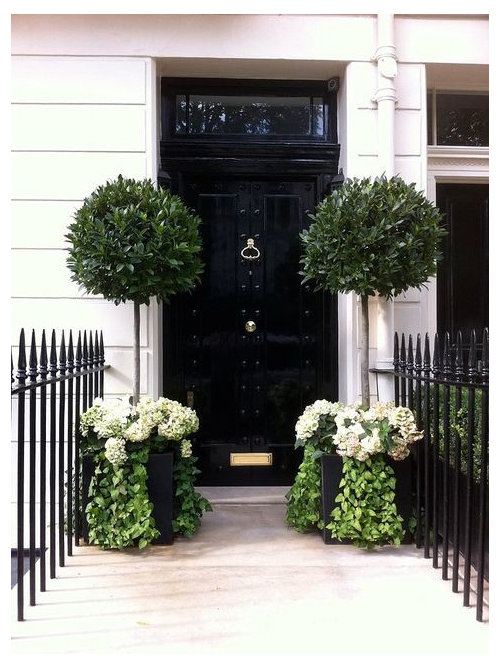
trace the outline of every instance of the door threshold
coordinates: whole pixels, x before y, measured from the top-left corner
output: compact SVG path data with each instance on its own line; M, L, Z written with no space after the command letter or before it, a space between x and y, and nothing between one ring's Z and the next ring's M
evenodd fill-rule
M291 486L197 486L197 491L210 501L213 504L287 504L286 495Z

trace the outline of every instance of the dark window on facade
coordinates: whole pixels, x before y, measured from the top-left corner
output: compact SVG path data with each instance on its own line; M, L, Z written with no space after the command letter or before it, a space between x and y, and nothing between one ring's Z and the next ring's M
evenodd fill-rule
M317 97L293 96L270 96L234 95L218 96L194 94L194 95L176 95L176 134L188 134L281 135L324 136L324 117L323 100Z
M428 96L428 144L446 146L489 146L489 98L488 93L439 91L429 91Z
M230 138L244 137L248 139L276 140L286 138L293 140L337 141L334 89L326 82L291 82L275 81L259 82L247 80L231 82L220 80L164 79L162 81L162 136L163 140L190 137Z

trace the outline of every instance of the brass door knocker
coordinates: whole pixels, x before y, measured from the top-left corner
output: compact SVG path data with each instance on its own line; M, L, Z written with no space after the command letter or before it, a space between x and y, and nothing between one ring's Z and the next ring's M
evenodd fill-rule
M249 261L257 260L261 254L259 250L255 245L253 238L247 238L247 246L241 250L241 256L246 260L251 260Z

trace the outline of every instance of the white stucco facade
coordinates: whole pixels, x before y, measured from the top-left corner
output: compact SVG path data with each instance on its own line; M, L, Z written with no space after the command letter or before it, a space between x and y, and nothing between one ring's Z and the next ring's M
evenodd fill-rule
M346 177L375 176L386 170L387 161L392 158L393 172L414 183L434 200L436 182L462 180L472 183L489 181L488 149L427 148L427 89L488 91L488 16L386 16L392 26L394 75L388 78L394 85L392 128L382 123L376 53L380 43L380 15L23 15L12 16L12 345L16 346L19 329L103 329L109 365L106 392L113 395L130 393L132 369L132 305L117 305L83 294L71 280L65 265L64 234L73 212L95 187L121 173L132 178L157 177L159 160L159 84L161 76L191 76L216 78L325 79L339 76L338 121L340 164ZM436 289L432 280L427 291L412 290L397 299L388 312L373 299L371 305L371 364L378 364L392 335L382 324L388 313L395 330L415 333L435 330ZM348 402L358 397L358 302L354 295L339 296L339 398ZM142 355L141 391L155 396L161 393L162 339L159 306L143 307L141 339Z

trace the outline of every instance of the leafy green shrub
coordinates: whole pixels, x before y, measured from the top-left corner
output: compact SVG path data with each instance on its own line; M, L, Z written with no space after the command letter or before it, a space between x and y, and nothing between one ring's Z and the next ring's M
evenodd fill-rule
M198 230L201 220L190 212L179 197L162 188L157 188L151 180L136 181L119 175L117 179L97 188L74 214L74 221L69 227L66 239L70 244L67 261L72 280L82 285L89 294L100 295L116 304L129 300L148 305L152 296L167 301L173 294L190 290L199 279L202 269L200 256L201 242Z
M318 205L309 228L301 234L304 253L301 259L303 282L313 280L317 290L346 293L353 291L361 297L361 356L362 404L370 406L368 362L369 330L368 315L368 296L377 295L390 299L412 287L419 288L431 277L436 274L437 262L441 257L440 240L447 232L440 226L441 212L411 184L407 184L399 177L387 178L383 176L373 179L348 179Z
M134 360L132 397L135 405L139 398L140 358L140 304L149 304L152 297L166 301L174 294L190 291L199 280L203 265L200 257L201 239L199 232L200 218L192 213L177 196L162 188L157 188L151 180L136 181L119 175L117 179L97 188L76 212L65 238L69 243L67 263L72 279L92 295L100 295L116 304L131 300L134 304Z
M467 464L469 448L468 440L469 426L469 393L467 387L459 388L460 398L460 409L457 409L457 397L455 388L451 387L449 393L449 447L450 465L455 466L455 448L456 438L460 438L460 470L463 474L467 474ZM481 470L482 418L483 413L481 392L475 389L474 396L474 424L472 428L473 438L472 443L473 471L473 479L479 483ZM444 456L444 437L445 433L444 420L444 409L445 395L444 388L442 384L438 385L439 409L437 443L440 456ZM434 401L431 394L430 412L431 442L435 441ZM487 469L487 480L489 473Z

